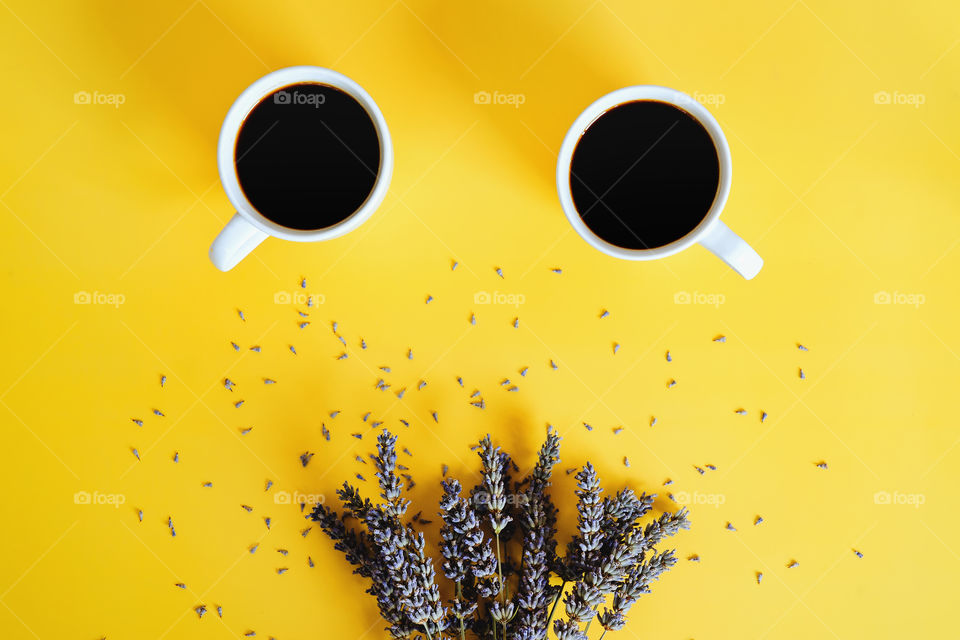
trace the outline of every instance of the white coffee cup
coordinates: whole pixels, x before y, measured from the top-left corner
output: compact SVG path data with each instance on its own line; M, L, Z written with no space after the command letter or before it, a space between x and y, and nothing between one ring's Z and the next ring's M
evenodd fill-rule
M386 122L380 110L370 95L353 80L333 70L311 66L295 66L275 71L259 79L242 92L228 111L221 129L218 145L218 166L221 182L228 198L236 209L236 213L212 244L209 253L211 261L221 271L229 271L269 236L300 242L323 241L343 235L357 228L371 216L384 199L391 179L393 167L393 150ZM351 96L365 109L376 127L380 145L380 163L373 188L361 206L347 218L331 226L314 230L293 229L280 225L264 216L249 202L240 186L235 164L235 147L238 135L246 117L264 98L286 86L303 83L320 84L336 88Z
M560 201L566 217L580 236L596 249L613 257L631 260L652 260L666 257L683 250L696 243L703 245L748 280L756 276L763 266L763 258L719 219L729 194L732 172L730 152L726 139L718 123L705 107L693 98L681 92L661 86L642 85L619 89L596 100L576 119L563 140L558 156L557 167L557 187ZM570 185L571 165L574 151L579 140L592 123L609 110L619 105L635 101L655 101L673 105L689 114L705 128L714 143L719 160L719 183L713 203L698 225L682 237L665 245L647 249L629 249L612 244L596 235L583 221L574 204Z

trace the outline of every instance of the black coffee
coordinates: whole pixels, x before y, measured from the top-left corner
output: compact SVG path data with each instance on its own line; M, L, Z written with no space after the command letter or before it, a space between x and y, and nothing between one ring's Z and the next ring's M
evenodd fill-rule
M258 212L278 224L292 229L313 230L329 227L349 217L364 203L374 187L380 165L380 144L376 127L370 116L357 100L336 88L319 84L295 84L283 88L264 98L247 116L238 134L235 150L235 163L240 185L248 200Z
M629 249L645 249L663 246L681 238L695 228L707 214L717 193L719 182L719 161L717 151L708 133L700 123L685 111L672 105L655 101L633 101L610 109L592 123L578 141L572 158L570 184L574 204L585 224L598 236L609 243Z

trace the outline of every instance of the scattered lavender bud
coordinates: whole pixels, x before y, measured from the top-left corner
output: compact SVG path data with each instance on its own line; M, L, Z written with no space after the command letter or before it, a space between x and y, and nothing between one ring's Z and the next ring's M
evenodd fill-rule
M361 338L361 340L360 344L362 349L367 349L367 344L363 338Z
M185 583L179 582L174 584L176 585L175 586L181 589L186 589L186 587Z
M139 419L135 418L130 419L138 426L141 427L143 426L143 421Z
M338 328L338 322L336 321L331 321L331 326L333 334L337 334Z
M253 511L253 507L249 506L250 505L240 504L241 508L248 512L248 513Z
M372 412L367 411L362 417L362 421L365 422L367 421L370 416Z
M471 325L475 325L477 324L476 315L472 312L469 319L469 321Z
M853 552L857 557L862 559L864 556L864 554L858 550L856 549L852 549Z
M795 568L799 566L799 562L795 560L792 560L787 566L787 568Z
M358 455L356 457L355 455L355 460L363 464L366 464L366 461L362 456Z
M312 561L312 557L308 556L308 565L310 568L314 568L314 562Z
M217 610L218 617L222 618L222 610L223 612L222 606L220 606L218 605L216 610Z
M550 365L553 370L557 370L559 368L558 367L557 363L553 360L551 358L550 363Z
M208 481L208 482L203 483L202 486L205 488L211 488L213 487L213 483Z
M160 385L162 388L164 387L167 380L167 376L165 375L161 375L160 380Z
M593 427L587 423L585 421L583 424L587 431L592 431L593 429Z
M665 358L667 362L672 362L672 357L670 351L668 351L670 350L666 351Z
M551 271L552 272L556 274L562 274L562 269L560 268L552 268Z
M713 339L714 342L718 342L722 343L726 342L726 337L722 335L719 335Z
M413 360L413 354L412 349L408 348L407 356L408 360Z
M447 464L443 464L441 469L442 473L442 477L446 477L448 472L449 472L449 467Z
M668 486L673 484L675 482L671 479L669 478L664 481L663 486Z
M239 351L240 349L239 345L234 342L231 341L230 343L232 347L233 347L235 351Z
M197 614L199 619L203 619L201 618L206 614L207 610L206 606L201 605L196 607L195 606L194 610Z
M331 411L329 415L331 419L335 418L340 414L340 410L333 410L335 411Z
M678 383L674 380L676 379L670 379L667 384L667 387L670 388L674 387Z
M254 554L257 550L260 544L256 543L255 543L248 550L250 554Z
M269 385L276 384L276 381L270 378L265 378L264 377L263 382L265 385Z
M518 392L519 390L518 386L516 385L512 385L506 389L509 392Z
M312 529L312 527L307 527L307 528L301 530L299 534L303 537L306 537Z
M321 432L323 437L329 442L331 437L331 434L329 430L325 425L323 422L321 425Z
M235 384L232 380L228 378L224 378L223 383L224 388L229 391L233 391L233 386L234 388Z
M398 399L402 399L406 391L406 387L399 389L396 393Z
M651 427L655 426L657 422L657 418L655 417L651 417L650 424Z
M250 351L253 351L258 353L261 352L261 347L258 345L254 345L249 348Z
M267 516L263 518L267 529L269 530L271 526L271 518Z
M599 317L601 319L603 319L609 316L610 315L608 311L607 310L603 310Z
M688 561L696 562L700 562L700 558L698 554L693 554L687 557Z
M431 411L431 415L436 423L440 422L439 421L438 417L438 413L435 411Z
M310 452L304 452L299 458L302 465L305 469L309 463L314 454Z
M763 577L763 573L759 572L756 573L756 578L757 584L760 584L762 581Z
M404 419L399 419L399 420L405 427L409 427L410 425L408 421Z
M277 567L276 572L278 575L282 575L288 571L288 568L284 567L282 568L278 568Z
M361 474L360 473L356 473L355 475L356 479L357 479L363 482L367 482L366 481L365 477Z
M414 455L409 451L409 449L405 447L402 449L403 453L411 457Z
M287 549L279 548L276 551L282 555L285 556L287 556L289 552L288 551Z
M798 343L797 346L797 348L801 351L809 351L809 349L805 346L802 344Z
M421 380L418 384L417 390L422 390L426 385L427 387L427 382L423 380Z
M239 309L237 309L237 312L241 321L245 321L245 316L243 311Z
M138 516L138 521L141 522L143 521L143 510L138 510L137 514Z
M828 468L828 464L824 461L822 461L814 465L818 468L823 470L827 470Z
M805 374L802 368L800 368L799 371L799 378L801 379L805 379Z
M240 430L241 435L247 435L251 430L252 432L252 427L248 427Z
M725 528L728 530L733 531L737 531L737 529L733 526L731 522L727 522Z
M458 263L457 261L453 261L451 265L451 271L455 271L458 265Z
M703 475L705 474L705 470L698 466L694 465L695 470L701 475Z
M764 520L760 515L756 516L754 523L755 526L761 524Z
M624 466L628 468L630 467L630 463L629 458L625 456L623 459Z
M165 414L161 411L158 409L153 409L153 413L157 416L161 417L165 417Z
M270 489L273 485L274 484L272 480L267 480L265 483L265 487L264 492L269 491Z
M519 318L517 317L515 317L512 323L513 328L517 329L518 327L519 329Z
M297 355L297 353L295 348L293 345L289 345L289 349L293 355Z
M175 538L176 534L174 526L172 522L172 518L168 516L168 527L171 533L171 536Z
M243 405L245 401L244 400L240 400L234 403L235 408L239 408L238 409Z
M573 473L578 470L574 467L573 467L565 470L566 475L569 475Z
M503 271L501 267L496 267L495 270L497 274L499 277L504 278L504 276Z
M519 372L522 377L525 377L527 373L528 369L528 367L523 367Z
M712 471L716 471L717 469L717 467L715 465L711 464L705 464L706 468Z
M620 433L624 430L622 426L618 426L613 429L613 433L614 435L618 435Z
M761 423L763 423L766 419L768 416L767 412L763 411L761 413Z
M310 325L310 321L299 322L298 325L299 329L304 329Z
M139 452L137 448L131 448L131 450L132 454L136 457L138 461L140 460L140 456Z
M735 410L735 413L739 415L747 415L747 411L745 409L741 408Z

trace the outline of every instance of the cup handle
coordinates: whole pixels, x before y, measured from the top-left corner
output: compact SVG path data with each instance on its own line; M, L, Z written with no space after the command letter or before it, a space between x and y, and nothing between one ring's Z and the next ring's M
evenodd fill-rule
M215 239L209 250L209 257L216 268L224 272L231 270L236 265L268 236L241 216L237 212Z
M704 246L747 280L753 279L759 272L763 265L763 259L754 249L720 220L716 220L698 242Z

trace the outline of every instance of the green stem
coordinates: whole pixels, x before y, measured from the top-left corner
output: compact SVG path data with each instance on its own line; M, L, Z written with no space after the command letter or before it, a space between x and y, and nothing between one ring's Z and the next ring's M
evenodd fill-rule
M503 580L502 571L501 550L499 532L495 532L497 559L498 564L497 568L498 572L498 577L501 588L501 599L504 605L506 605L505 590L505 586Z
M561 584L560 588L556 596L547 621L546 626L549 631L550 624L558 604L562 595L563 589L566 583L566 580L563 580Z
M465 640L465 629L463 616L459 618L460 626L460 636L461 640ZM457 581L456 586L457 599L462 602L462 586L460 581Z
M607 629L605 628L600 637L599 640L603 640L604 637L607 631Z

